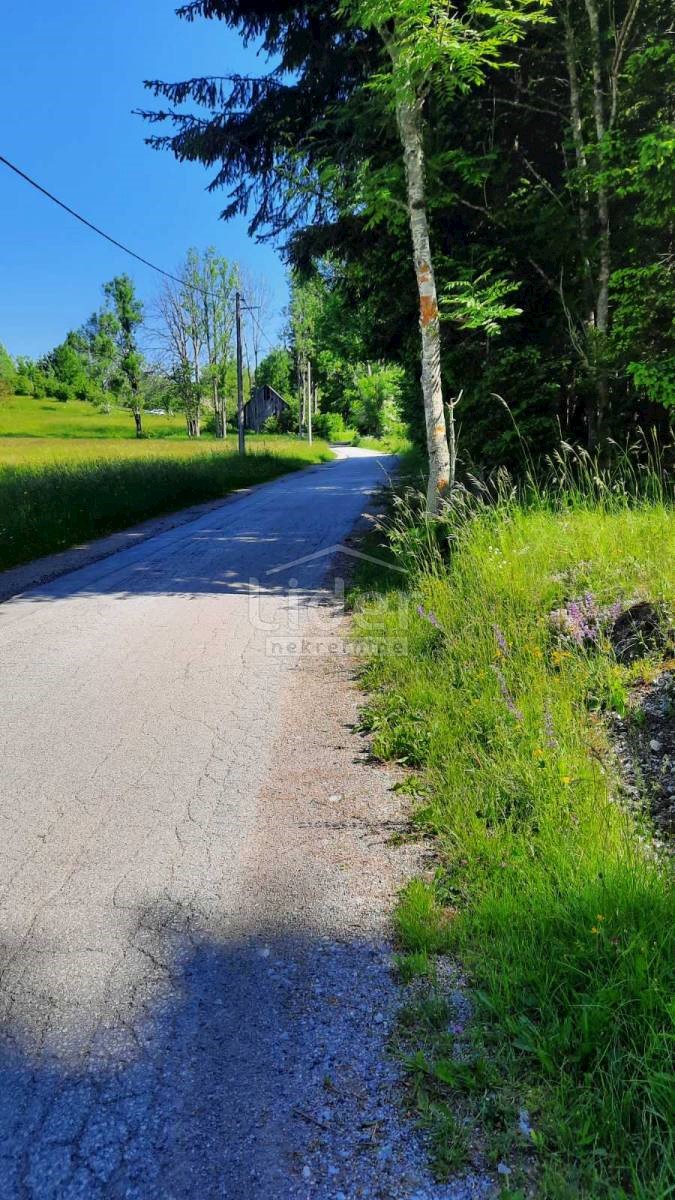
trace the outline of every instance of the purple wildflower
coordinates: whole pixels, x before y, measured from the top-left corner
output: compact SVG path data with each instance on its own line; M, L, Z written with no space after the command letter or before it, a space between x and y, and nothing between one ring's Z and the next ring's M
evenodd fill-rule
M550 749L557 749L558 745L555 735L552 715L549 706L546 704L544 715L544 723L546 742Z
M509 711L514 718L519 721L524 721L523 715L516 705L505 678L501 670L493 663L492 668L497 678L502 696Z
M420 617L425 620L435 628L440 630L442 628L440 623L434 612L432 611L427 612L421 603L417 607L417 611Z
M495 624L493 627L494 636L498 647L503 656L508 656L508 645L505 636L499 627Z
M580 599L571 601L564 607L550 613L549 620L552 627L560 636L580 647L598 645L614 609L604 609L599 606L592 593L587 592Z

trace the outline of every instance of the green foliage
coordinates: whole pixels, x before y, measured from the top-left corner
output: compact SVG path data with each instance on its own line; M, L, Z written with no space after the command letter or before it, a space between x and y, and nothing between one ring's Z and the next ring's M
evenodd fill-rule
M390 69L376 74L369 84L394 99L413 97L423 94L434 85L445 94L467 90L482 83L488 69L511 65L504 52L522 39L529 24L544 19L543 7L538 0L510 0L504 3L491 3L487 0L468 0L461 13L437 0L347 0L341 7L347 21L358 27L377 30L382 35L390 55Z
M137 342L137 330L143 319L143 307L135 292L135 285L130 277L125 274L115 277L104 285L103 291L110 308L110 337L116 351L115 366L110 385L119 403L131 409L136 419L138 433L140 433L140 416L143 406L143 395L141 384L143 360Z
M347 443L353 440L355 431L347 426L341 413L331 412L324 412L316 415L313 421L313 428L318 436L325 438L329 441Z
M8 385L15 382L16 376L16 368L14 363L8 352L2 343L0 343L0 384L4 384Z
M518 288L518 284L502 279L495 279L487 272L473 279L468 279L449 281L440 297L441 315L448 317L462 328L472 330L481 330L492 336L497 336L501 332L502 324L507 318L519 316L523 310L505 302Z
M260 363L255 373L254 383L256 387L266 385L272 386L288 403L294 396L295 391L293 362L291 354L287 349L279 347L270 351Z
M633 484L595 493L591 475L577 494L539 492L523 505L504 494L498 506L471 504L449 516L444 530L422 530L402 512L394 547L403 547L410 591L402 618L400 595L370 602L358 620L357 636L376 636L398 647L404 619L408 652L378 655L365 672L375 750L387 756L409 737L411 723L427 733L417 787L425 798L416 820L435 836L440 862L434 885L416 883L405 890L396 916L403 944L412 954L449 948L459 953L474 983L475 1017L459 1062L436 1048L411 1065L422 1096L455 1112L459 1096L473 1122L487 1124L487 1143L505 1146L515 1188L536 1174L539 1197L597 1200L668 1195L673 1186L672 1077L673 900L665 869L650 852L640 824L616 803L616 781L602 722L586 705L590 695L620 707L636 671L618 666L610 651L562 648L551 638L550 611L589 591L600 605L646 597L674 606L671 564L675 552L673 511L664 503L629 502ZM516 1130L507 1137L503 1115L521 1108L526 1109L535 1134L523 1163ZM488 1064L488 1073L462 1072L466 1053ZM414 1022L420 1041L429 1046L430 1026L420 1015Z
M382 438L401 430L401 396L403 381L403 369L393 364L385 364L375 363L357 368L354 372L353 382L346 394L348 401L351 421L361 433Z

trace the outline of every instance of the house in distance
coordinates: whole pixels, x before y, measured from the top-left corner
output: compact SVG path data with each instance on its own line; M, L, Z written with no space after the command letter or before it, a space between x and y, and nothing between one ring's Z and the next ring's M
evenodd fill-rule
M254 432L260 432L269 418L276 418L282 424L290 418L290 406L276 390L269 385L265 384L254 389L251 397L244 407L244 420L245 428Z

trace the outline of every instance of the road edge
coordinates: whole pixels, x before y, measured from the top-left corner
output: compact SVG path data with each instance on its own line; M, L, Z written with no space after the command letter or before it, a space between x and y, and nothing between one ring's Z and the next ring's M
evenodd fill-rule
M10 568L0 572L0 604L33 588L136 546L153 537L197 520L211 512L229 505L263 488L272 486L293 472L284 472L273 479L235 489L220 498L203 502L156 517L149 518L137 524L104 536ZM303 474L332 466L334 461L313 464L301 469Z

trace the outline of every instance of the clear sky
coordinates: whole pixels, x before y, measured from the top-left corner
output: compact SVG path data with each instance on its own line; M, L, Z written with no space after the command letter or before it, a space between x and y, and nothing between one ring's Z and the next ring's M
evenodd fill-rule
M263 71L265 66L250 46L246 51L236 35L214 20L189 24L175 17L176 0L60 0L37 0L25 5L16 0L3 5L0 39L0 152L83 215L158 265L173 271L189 247L214 245L220 253L267 277L273 290L276 315L267 327L273 340L282 323L281 312L286 302L285 270L273 248L250 241L243 220L219 221L224 193L206 193L209 174L202 166L176 163L168 153L153 151L143 143L149 128L131 109L152 106L152 98L142 87L143 78L177 80L200 74ZM124 270L134 277L143 298L150 301L161 279L80 225L0 164L0 339L12 354L38 355L58 343L69 329L79 326L102 301L101 283Z

